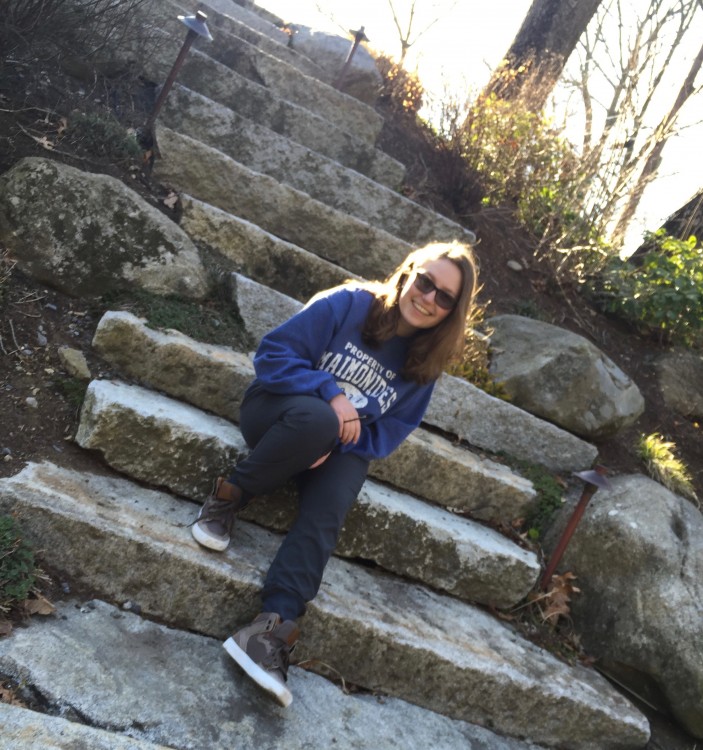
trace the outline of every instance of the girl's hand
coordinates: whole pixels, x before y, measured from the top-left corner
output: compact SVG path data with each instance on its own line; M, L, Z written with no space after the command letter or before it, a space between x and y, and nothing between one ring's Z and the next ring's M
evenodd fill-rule
M337 415L339 422L339 437L342 444L357 443L359 439L361 431L361 423L358 412L344 394L339 394L333 397L329 403Z

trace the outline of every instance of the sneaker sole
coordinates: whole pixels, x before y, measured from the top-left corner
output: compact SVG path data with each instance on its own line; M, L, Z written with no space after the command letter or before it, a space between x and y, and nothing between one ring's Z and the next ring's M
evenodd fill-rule
M225 551L229 545L230 540L222 540L211 536L202 530L197 522L191 527L192 536L199 544L209 549L216 551Z
M288 689L252 660L237 644L234 639L230 637L224 642L223 647L227 652L252 680L253 680L268 693L274 697L284 707L288 707L292 702L293 698L292 694Z

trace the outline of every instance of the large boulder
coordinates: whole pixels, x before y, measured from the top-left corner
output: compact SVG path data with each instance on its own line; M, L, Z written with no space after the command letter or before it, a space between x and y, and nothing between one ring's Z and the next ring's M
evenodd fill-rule
M96 296L116 288L133 285L158 294L178 294L192 298L204 298L208 290L207 276L197 250L184 231L122 182L107 175L87 173L50 159L30 157L21 160L0 177L0 241L5 244L21 269L46 284L74 296Z
M492 357L489 371L494 379L502 383L514 404L567 430L588 439L608 438L635 422L644 410L644 399L634 382L595 346L581 336L547 323L515 315L503 315L490 319Z
M353 40L298 24L289 24L289 28L294 32L291 38L291 47L310 58L321 68L329 73L328 82L333 83L344 66L353 44ZM373 104L376 100L382 83L382 78L371 55L363 46L359 45L356 50L343 81L342 90L352 96L369 104Z
M662 355L657 361L656 366L660 390L665 401L668 406L683 415L691 417L703 417L703 355L697 352L688 350L678 350Z
M560 567L576 574L581 592L572 602L572 614L586 650L601 660L604 668L639 694L655 701L663 699L664 704L690 733L703 739L703 516L695 506L643 475L631 475L612 478L610 491L601 490L593 498L567 549Z

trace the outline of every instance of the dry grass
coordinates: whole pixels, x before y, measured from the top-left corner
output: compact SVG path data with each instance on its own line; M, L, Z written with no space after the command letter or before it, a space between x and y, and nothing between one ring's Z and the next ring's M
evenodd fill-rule
M693 501L700 509L700 503L693 487L691 476L684 462L675 455L676 446L673 441L666 441L659 433L653 433L649 435L641 435L638 446L638 453L646 465L651 477L675 493Z

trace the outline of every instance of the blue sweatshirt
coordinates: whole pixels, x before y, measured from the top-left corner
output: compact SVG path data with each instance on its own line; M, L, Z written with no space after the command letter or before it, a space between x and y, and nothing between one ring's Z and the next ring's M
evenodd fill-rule
M373 349L361 341L361 332L374 296L368 291L351 287L337 287L314 297L302 310L262 339L254 360L257 382L267 391L280 394L306 394L318 396L328 402L342 392L364 418L361 423L361 435L357 444L338 445L338 451L355 453L368 460L387 456L419 425L429 402L435 383L420 385L404 378L400 373L404 365L411 338L396 336Z

